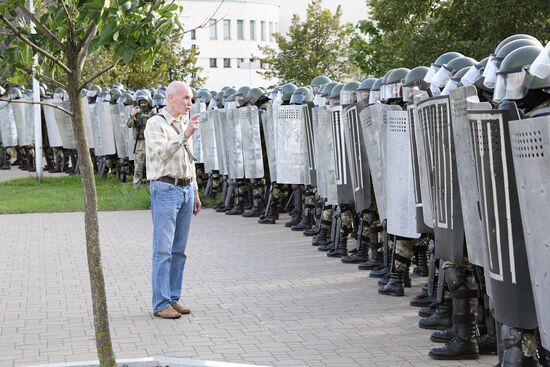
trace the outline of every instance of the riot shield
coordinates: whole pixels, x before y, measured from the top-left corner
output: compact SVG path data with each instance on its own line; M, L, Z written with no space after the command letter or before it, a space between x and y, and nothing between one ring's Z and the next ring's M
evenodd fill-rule
M62 147L66 149L76 149L76 141L72 124L72 117L65 112L61 110L54 108L55 121L56 121L62 142ZM57 104L67 110L71 109L70 102L53 102L53 104Z
M386 164L387 142L386 136L387 132L387 112L393 110L401 110L400 106L382 104L378 102L361 111L360 116L362 133L365 139L367 154L372 181L380 220L387 219L386 172Z
M15 122L15 119L12 108L12 104L7 103L9 102L0 101L0 133L2 145L6 147L18 146L18 139L17 130Z
M305 146L307 161L306 183L313 186L317 186L316 173L315 159L314 142L314 137L312 109L311 105L307 104L304 105L305 127L305 131L306 137L305 142L306 146Z
M430 163L426 164L433 170L432 200L434 220L434 229L436 244L436 257L459 264L464 261L464 230L456 165L456 156L453 146L453 141L451 125L450 105L448 96L439 96L419 102L416 106L418 113L421 118L421 129L424 130L423 138L428 147Z
M199 129L194 133L192 137L193 145L193 154L196 159L195 163L204 163L203 149L202 145L201 134L201 130ZM196 103L191 106L190 113L190 117L196 114L200 114L202 112L206 111L206 106L204 103L196 104Z
M277 181L276 161L276 157L275 136L275 126L274 121L273 108L271 104L269 104L266 110L262 115L262 123L265 140L267 159L268 159L268 163L270 179L273 183Z
M305 135L305 120L303 106L297 105L285 105L280 106L276 109L275 134L277 182L283 184L304 184L305 180L306 160L304 145Z
M215 135L214 122L212 116L212 110L207 111L201 112L200 124L201 136L201 142L203 147L204 165L205 173L210 173L214 170L219 170L218 160L218 156Z
M87 140L89 149L93 149L94 147L93 133L91 119L91 112L90 105L89 105L87 97L83 97L82 100L82 106L83 122L85 127L86 135Z
M34 145L34 133L33 110L33 104L25 103L20 103L14 102L10 104L13 111L15 124L17 130L18 144L20 146ZM32 99L25 99L23 99L32 103Z
M126 148L127 156L130 161L134 160L135 157L134 148L136 144L134 136L133 128L128 128L127 124L130 117L131 112L133 108L133 105L126 105L119 104L119 113L121 124L121 130L122 134L125 144Z
M483 233L483 228L479 211L479 189L476 172L474 148L467 113L468 101L474 102L478 102L476 87L470 86L451 91L449 96L451 111L454 148L457 156L457 172L460 192L466 243L468 254L468 259L470 263L480 266L486 266L487 262L485 237ZM486 108L491 109L490 105Z
M237 115L240 123L243 146L242 148L244 165L244 173L245 177L250 179L255 178L261 178L264 176L263 157L259 121L259 114L257 106L246 106L237 109Z
M46 124L47 133L49 145L51 147L58 148L63 146L63 144L61 136L58 125L57 126L56 116L54 111L54 107L44 105L43 108L44 117Z
M511 109L501 110L467 110L475 152L476 168L480 191L480 208L484 232L486 236L488 260L495 317L497 321L516 328L533 329L537 326L537 322L520 210L510 140L509 121L518 119L519 115L515 104L510 102ZM532 132L527 129L528 134L521 143L526 148L525 153L531 155L537 153L533 148L540 146ZM522 160L522 164L527 164L526 160Z
M433 226L434 220L433 213L434 213L432 196L433 184L433 170L431 136L434 126L430 124L426 113L420 114L416 106L422 101L428 98L427 92L414 94L415 106L413 111L414 117L415 138L418 167L422 205L423 222L433 231Z
M410 104L407 106L407 110L409 121L409 138L411 166L412 170L414 189L414 195L416 210L416 231L419 233L432 233L433 231L431 227L432 223L431 217L429 222L425 222L424 213L424 207L427 203L423 203L422 194L420 172L415 125L416 111L414 104Z
M214 133L216 141L218 161L219 167L219 171L221 175L228 175L228 167L226 151L225 145L224 132L223 126L225 122L225 110L212 110L207 112L209 116L209 120L211 117L214 127Z
M355 208L358 213L371 207L371 187L369 165L359 117L359 111L357 105L352 105L344 109L344 117L345 143L347 159L349 163L350 175L353 192L354 196Z
M106 102L99 102L91 105L91 117L95 150L95 155L98 157L116 154L115 141L110 110L110 104Z
M117 155L119 159L128 158L129 155L127 149L127 136L123 133L123 129L126 129L127 117L123 122L121 114L121 108L125 107L121 104L111 104L110 107L111 117L111 121L113 126L113 130Z
M541 341L545 349L550 350L550 283L548 279L548 269L550 262L550 254L548 242L550 235L547 219L550 212L550 201L547 194L550 190L550 174L548 170L550 166L550 154L548 150L550 139L550 116L545 116L510 122L510 137L520 210L522 222L530 274L537 315Z
M314 151L316 155L315 159L317 164L316 174L318 191L320 196L326 198L327 204L332 205L338 204L336 185L336 180L334 156L333 151L334 149L332 135L331 113L328 107L324 106L322 107L317 107L313 109L314 145Z
M408 111L392 111L387 111L387 166L386 181L387 185L386 189L387 199L387 232L390 234L410 238L419 238L420 236L416 229L416 206L414 192L413 174L410 150Z
M333 154L334 154L337 189L338 204L354 204L353 186L352 188L348 159L347 158L345 143L345 132L343 118L343 106L334 106L330 108L331 116L332 134L334 146Z
M225 110L226 121L224 126L225 144L226 153L228 158L229 170L229 178L236 179L244 178L244 162L242 144L242 134L239 120L237 114L237 108L229 108Z

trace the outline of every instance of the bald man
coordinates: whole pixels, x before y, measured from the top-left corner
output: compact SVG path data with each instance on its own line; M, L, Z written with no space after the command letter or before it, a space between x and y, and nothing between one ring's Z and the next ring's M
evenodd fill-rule
M192 312L180 302L184 269L186 260L185 252L192 214L197 215L201 208L195 174L194 159L192 152L192 136L199 128L199 114L188 119L188 113L192 103L192 90L185 82L173 81L166 89L167 104L163 111L148 120L145 128L146 164L147 178L150 182L151 208L153 227L152 272L152 302L154 315L161 318L175 319Z

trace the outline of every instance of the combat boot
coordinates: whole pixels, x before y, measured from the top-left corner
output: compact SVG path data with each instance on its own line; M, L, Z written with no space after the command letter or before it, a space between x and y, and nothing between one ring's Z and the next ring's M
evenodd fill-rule
M311 229L313 225L314 219L314 215L309 209L307 212L299 223L291 227L292 232L293 231L302 231Z
M242 215L244 212L244 204L243 202L239 202L238 204L231 209L225 212L225 215Z
M417 265L413 272L413 273L423 277L427 277L429 273L428 260L428 250L427 246L419 246L416 258L417 262Z
M447 343L451 342L454 337L456 336L454 332L453 328L449 328L441 331L440 330L436 331L431 334L430 339L432 342L439 343Z
M369 277L376 278L382 278L387 274L390 272L390 267L383 267L373 270L369 273Z
M404 273L399 271L390 272L389 279L387 284L383 285L378 289L378 293L384 295L396 296L401 297L399 296L404 296Z
M320 226L320 228L319 233L314 236L312 240L312 246L317 246L325 244L330 241L329 235L330 227L325 225L326 226Z
M341 258L342 263L352 263L352 264L364 262L368 260L368 238L362 235L364 222L357 227L359 227L357 232L359 236L356 248L349 253L350 254Z
M340 235L340 238L337 245L332 249L328 251L327 256L330 257L340 257L345 256L348 254L347 249L347 240L348 240L347 236L344 236Z
M434 314L427 318L419 319L419 327L424 329L437 330L444 330L452 326L452 303L447 300L438 305Z
M422 287L422 289L421 293L417 294L411 299L410 304L411 306L416 307L424 307L428 306L433 302L435 301L435 297L431 296L429 296L427 289L427 285L426 285Z
M266 215L258 220L258 223L263 224L275 224L277 219L278 219L278 211L279 213L278 203L273 200L272 200L267 210L267 211Z
M496 355L497 353L497 340L495 335L490 335L486 334L480 338L478 345L479 353L481 355Z
M242 215L244 217L259 217L261 212L260 208L256 206L249 210L244 212Z
M433 315L436 312L437 306L440 304L436 301L432 302L432 303L425 307L421 307L418 312L419 317L423 318L427 318Z
M319 233L320 229L320 220L316 222L315 225L310 228L311 229L306 229L303 231L303 235L308 237L317 235Z
M462 302L469 302L467 297L466 299L460 299L458 303L453 298L453 306L455 310L458 308L463 308L463 310L459 311L460 317L456 318L455 324L453 326L453 333L456 335L445 346L441 347L432 348L429 354L430 357L437 360L467 360L479 358L479 351L477 341L477 330L473 321L468 318L469 307L464 305L458 305ZM454 317L459 315L454 312L453 312ZM465 319L460 318L465 315ZM464 310L466 314L463 313Z

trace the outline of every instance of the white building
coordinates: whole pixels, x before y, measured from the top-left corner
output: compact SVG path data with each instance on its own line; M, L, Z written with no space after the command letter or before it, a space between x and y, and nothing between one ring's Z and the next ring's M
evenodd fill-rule
M279 23L279 2L275 0L225 0L222 4L221 0L182 0L178 2L183 6L182 22L187 32L184 39L185 47L198 46L200 53L198 63L204 69L202 74L208 78L204 86L211 90L219 90L225 86L239 87L245 85L252 87L267 86L275 84L275 80L266 80L257 72L261 66L259 62L254 59L254 55L261 55L258 45L268 45L276 47L272 34L278 31Z

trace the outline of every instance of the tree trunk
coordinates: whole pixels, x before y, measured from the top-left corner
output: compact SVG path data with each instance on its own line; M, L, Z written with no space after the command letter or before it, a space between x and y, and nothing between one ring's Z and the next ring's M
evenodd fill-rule
M97 210L97 198L94 172L83 120L81 95L79 88L81 82L81 74L77 60L77 52L69 48L67 57L68 67L74 72L69 77L68 84L69 88L68 92L73 113L72 122L76 142L85 201L85 230L87 258L92 295L94 324L97 353L101 367L112 367L117 365L112 347L110 331L104 278L101 260L101 253L99 239L99 230Z

